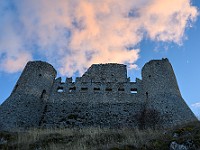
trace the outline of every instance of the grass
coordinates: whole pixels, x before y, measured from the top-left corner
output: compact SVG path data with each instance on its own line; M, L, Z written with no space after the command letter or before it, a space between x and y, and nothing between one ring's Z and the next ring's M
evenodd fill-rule
M149 129L145 130L131 129L123 128L125 129L119 129L97 128L85 128L79 129L75 128L71 129L31 129L24 132L20 131L16 132L0 132L0 149L5 150L67 150L128 150L139 149L143 150L148 149L162 150L169 149L169 146L172 141L176 141L178 143L182 143L188 139L193 140L196 146L200 148L200 123L196 122L184 126L180 126L173 129L165 130L153 130ZM178 135L178 137L174 137L174 133Z

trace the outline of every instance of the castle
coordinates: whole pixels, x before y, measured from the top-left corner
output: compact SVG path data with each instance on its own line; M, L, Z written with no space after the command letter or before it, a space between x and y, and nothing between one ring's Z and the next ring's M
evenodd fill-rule
M143 125L153 125L155 127L169 127L197 120L192 112L183 99L179 90L173 69L168 59L164 59L160 60L152 60L145 64L142 70L142 79L136 78L136 82L130 82L130 78L127 78L127 74L126 65L113 63L103 64L93 64L81 77L77 77L74 83L71 78L66 78L66 82L62 82L60 77L56 79L56 71L53 66L45 62L39 61L32 61L28 62L24 69L11 94L2 104L0 107L0 130L5 130L33 128L65 128L95 126L102 127L139 127Z

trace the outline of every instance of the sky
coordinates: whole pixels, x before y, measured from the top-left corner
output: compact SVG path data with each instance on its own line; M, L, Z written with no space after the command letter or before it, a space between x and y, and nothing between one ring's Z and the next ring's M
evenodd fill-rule
M180 90L185 101L196 115L200 117L200 97L199 93L200 79L200 71L199 67L200 63L200 21L199 16L200 0L107 0L1 0L0 3L0 103L2 103L10 94L24 67L28 61L39 60L46 61L52 64L62 78L81 76L91 64L98 63L123 63L127 65L128 69L128 75L134 82L136 77L141 79L141 69L145 63L153 59L168 58L174 69Z

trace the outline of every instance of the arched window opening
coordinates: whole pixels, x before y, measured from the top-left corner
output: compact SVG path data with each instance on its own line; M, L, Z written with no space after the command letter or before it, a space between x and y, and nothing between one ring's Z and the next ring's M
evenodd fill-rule
M76 87L73 87L69 88L69 91L70 93L76 90Z
M57 90L57 92L62 93L64 91L63 88L64 87L58 87Z
M131 88L131 91L130 89L131 94L137 94L137 89L135 88Z

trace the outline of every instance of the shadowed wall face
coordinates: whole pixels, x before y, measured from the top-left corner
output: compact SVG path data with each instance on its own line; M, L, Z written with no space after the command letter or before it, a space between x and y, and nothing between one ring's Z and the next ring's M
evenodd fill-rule
M126 65L120 64L108 63L110 64L93 64L83 75L81 79L82 82L127 82L127 74Z
M0 120L2 129L10 129L16 127L28 128L29 127L79 127L88 126L113 127L140 127L141 124L145 122L144 118L146 118L146 125L152 125L152 123L148 123L147 120L154 121L153 123L154 127L168 127L196 120L196 118L192 112L186 104L181 96L173 69L167 58L160 60L153 60L144 65L142 72L142 80L136 78L136 82L131 82L127 76L126 66L122 64L97 64L93 65L84 73L82 77L77 77L74 83L71 78L67 78L65 82L61 82L61 78L55 79L56 71L51 65L44 62L29 62L25 68L20 78L17 83L16 87L9 98L0 106Z
M170 126L172 126L175 124L182 124L182 123L196 120L196 118L190 109L187 105L182 97L178 87L177 81L172 67L168 59L164 59L160 60L153 60L145 64L145 65L142 70L143 89L145 93L147 102L147 109L151 109L159 111L161 113L162 117L163 124Z
M145 93L148 93L148 96L151 97L155 96L159 94L169 94L174 95L181 96L178 86L176 78L172 67L168 59L163 59L161 60L153 60L145 64L143 68L142 69L142 73L143 87L145 91Z
M32 62L28 62L25 68L24 69L22 74L17 82L15 87L9 98L0 106L0 123L1 129L2 129L8 130L6 129L24 128L36 127L39 125L46 101L47 101L50 94L51 89L55 79L56 73L55 69L49 64L41 61L36 61Z
M47 93L50 93L50 90L56 76L56 70L50 64L40 61L34 61L32 62L28 62L22 73L22 74L17 82L14 90L12 91L15 93L23 93L37 95L41 95L44 89Z

